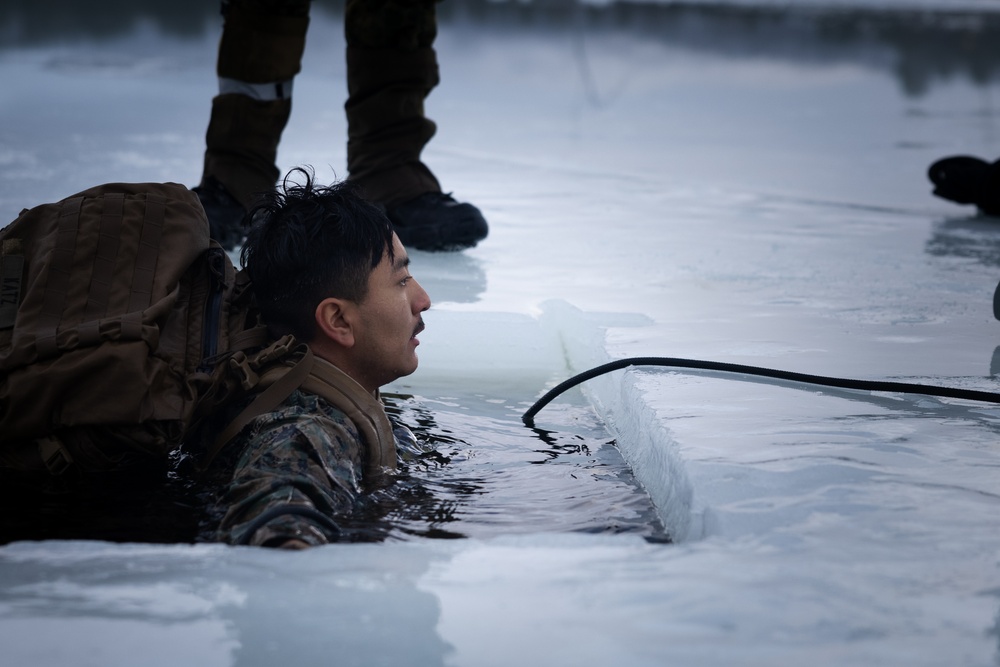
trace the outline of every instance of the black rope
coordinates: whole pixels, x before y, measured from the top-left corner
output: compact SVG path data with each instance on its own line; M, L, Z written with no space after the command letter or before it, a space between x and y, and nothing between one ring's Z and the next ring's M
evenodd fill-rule
M667 357L634 357L613 361L596 367L565 380L547 392L524 413L521 420L528 426L534 426L534 416L546 405L565 391L597 376L632 366L658 366L726 372L766 377L795 382L856 390L907 393L972 400L1000 404L1000 393L899 382L847 379L792 372L740 364Z

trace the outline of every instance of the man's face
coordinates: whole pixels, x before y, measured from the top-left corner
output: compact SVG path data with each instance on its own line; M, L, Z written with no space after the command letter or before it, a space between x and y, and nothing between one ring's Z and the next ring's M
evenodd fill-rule
M431 306L429 296L409 272L409 258L399 239L393 234L393 261L385 254L381 262L369 275L367 295L357 306L359 315L359 326L356 332L352 366L360 377L355 378L367 389L373 391L383 385L416 371L418 360L415 350L419 342L416 336L424 327L421 314Z

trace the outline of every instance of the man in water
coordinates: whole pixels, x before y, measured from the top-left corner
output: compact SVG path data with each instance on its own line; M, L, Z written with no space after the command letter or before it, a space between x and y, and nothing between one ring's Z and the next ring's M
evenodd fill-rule
M242 252L242 263L250 276L261 313L273 338L290 334L307 345L315 360L309 378L274 410L257 417L226 445L224 456L234 467L220 500L223 517L216 537L225 542L296 549L337 540L336 517L349 513L365 486L376 484L380 476L396 466L397 440L379 397L379 387L417 370L417 336L424 328L422 313L431 306L427 293L410 274L408 256L385 213L362 197L349 181L321 188L304 171L305 183L296 186L286 179L283 191L271 193L251 211L252 226Z

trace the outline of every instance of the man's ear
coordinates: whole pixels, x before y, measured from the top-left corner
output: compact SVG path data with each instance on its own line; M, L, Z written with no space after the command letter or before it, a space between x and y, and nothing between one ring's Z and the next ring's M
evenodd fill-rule
M319 303L315 311L315 316L320 335L346 348L352 347L355 342L354 320L353 313L353 304L347 300L330 297Z

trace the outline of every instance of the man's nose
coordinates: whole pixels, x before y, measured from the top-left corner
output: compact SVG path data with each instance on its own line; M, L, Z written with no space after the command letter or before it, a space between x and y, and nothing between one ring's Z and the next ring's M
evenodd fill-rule
M423 312L428 310L431 306L431 301L429 296L422 286L415 280L418 291L414 304L416 307L416 312Z

